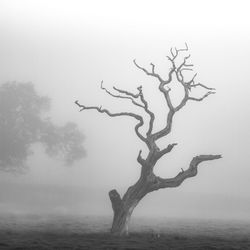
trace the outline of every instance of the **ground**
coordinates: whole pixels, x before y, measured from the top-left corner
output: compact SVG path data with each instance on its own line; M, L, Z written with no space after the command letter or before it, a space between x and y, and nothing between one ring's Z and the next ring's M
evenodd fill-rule
M111 218L105 217L80 217L58 216L11 216L0 216L0 249L59 249L94 249L104 249L108 250L117 249L144 249L142 250L153 249L157 250L166 249L193 249L223 249L227 250L234 249L250 249L250 224L245 222L225 221L196 220L158 219L135 219L131 226L131 234L127 237L112 237L108 232L109 224Z

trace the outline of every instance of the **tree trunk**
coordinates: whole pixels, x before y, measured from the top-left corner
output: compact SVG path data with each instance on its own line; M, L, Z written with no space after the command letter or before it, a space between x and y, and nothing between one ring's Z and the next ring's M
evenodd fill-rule
M138 203L140 199L139 195L133 196L127 196L126 199L121 200L120 196L116 190L113 190L109 192L109 195L112 203L113 211L114 212L112 225L111 232L114 235L122 236L124 235L128 235L128 228L131 216L134 209Z
M126 208L121 208L119 211L115 212L114 213L113 221L112 225L111 232L113 235L123 236L124 235L128 235L128 228L131 216L134 208L133 207L129 208L128 207Z
M111 230L111 234L121 236L128 235L128 228L131 216L134 209L142 198L148 193L148 187L146 183L145 179L140 178L137 183L129 188L125 194L122 200L119 194L116 190L112 190L109 192L109 196L112 204L113 210L114 213L112 226Z

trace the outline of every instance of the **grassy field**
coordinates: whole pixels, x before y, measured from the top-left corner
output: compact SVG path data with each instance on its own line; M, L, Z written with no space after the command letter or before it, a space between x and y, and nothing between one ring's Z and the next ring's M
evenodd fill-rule
M227 221L196 220L166 219L151 219L133 218L131 225L131 234L127 237L112 237L108 232L111 218L103 217L80 217L58 216L20 216L6 215L0 217L0 249L84 249L156 249L226 249L250 249L250 224L245 222Z

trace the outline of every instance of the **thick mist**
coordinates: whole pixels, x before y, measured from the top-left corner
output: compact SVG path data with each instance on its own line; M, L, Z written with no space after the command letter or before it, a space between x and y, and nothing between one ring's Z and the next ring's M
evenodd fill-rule
M215 88L217 93L200 102L189 103L175 116L172 134L160 142L161 147L177 141L178 146L159 161L154 172L161 177L173 177L182 169L186 169L190 161L197 154L222 154L223 158L217 161L205 162L200 165L198 175L185 181L178 189L167 189L152 193L145 197L135 210L134 216L149 216L248 219L250 211L250 173L248 152L250 143L250 121L249 112L250 76L249 72L250 58L250 24L247 1L211 1L207 2L195 1L87 1L8 1L0 0L0 84L11 81L24 82L32 82L38 94L51 98L50 119L59 126L69 121L76 122L85 136L84 146L88 156L69 167L65 166L59 161L49 158L40 145L34 145L34 154L28 158L29 171L22 175L1 172L0 177L0 212L27 213L75 214L84 215L97 214L112 215L112 210L107 191L115 188L122 194L136 181L140 173L140 168L136 160L139 150L142 149L142 156L146 155L147 149L136 136L134 129L135 122L131 118L123 117L111 118L93 111L80 112L74 101L78 100L83 104L101 106L113 111L126 111L141 112L132 106L130 101L112 98L99 88L102 80L105 87L110 89L114 86L135 92L137 86L143 85L145 96L156 115L157 129L164 127L167 107L162 96L158 91L156 81L137 69L132 62L135 57L140 66L149 67L152 61L161 75L167 76L170 66L166 58L171 47L183 47L187 42L191 55L190 62L194 64L194 72L197 72L197 81ZM174 99L176 103L182 98L182 93L177 91Z

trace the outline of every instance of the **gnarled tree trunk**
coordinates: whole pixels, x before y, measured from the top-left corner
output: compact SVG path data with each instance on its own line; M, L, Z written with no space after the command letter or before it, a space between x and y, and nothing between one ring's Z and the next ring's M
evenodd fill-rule
M138 201L136 198L128 200L127 203L123 202L122 200L116 201L115 202L114 197L117 197L117 193L118 194L116 190L112 190L109 194L112 202L113 210L114 214L113 219L111 231L112 234L117 235L128 235L128 228L131 216L133 211L135 207L138 203Z
M157 148L150 151L146 160L142 159L140 153L137 159L140 164L142 165L141 170L141 175L139 179L133 186L129 187L122 199L119 194L116 190L112 190L108 193L111 201L114 214L111 232L114 235L122 236L124 235L128 235L128 231L130 219L133 212L135 208L141 199L147 194L151 192L159 189L166 188L178 187L185 179L196 176L198 172L197 168L200 163L204 161L208 161L218 159L222 157L219 155L200 155L193 158L189 165L188 169L184 171L183 168L174 178L163 178L156 176L153 172L154 165L157 161L162 155L162 151L159 151ZM170 144L168 148L165 152L170 152L174 145Z
M146 182L141 179L139 179L139 181L134 185L129 188L125 194L121 200L121 198L119 194L116 190L112 190L109 192L109 196L111 201L114 215L113 216L113 220L112 224L111 233L115 235L128 235L128 228L131 216L134 209L142 198L147 194Z

